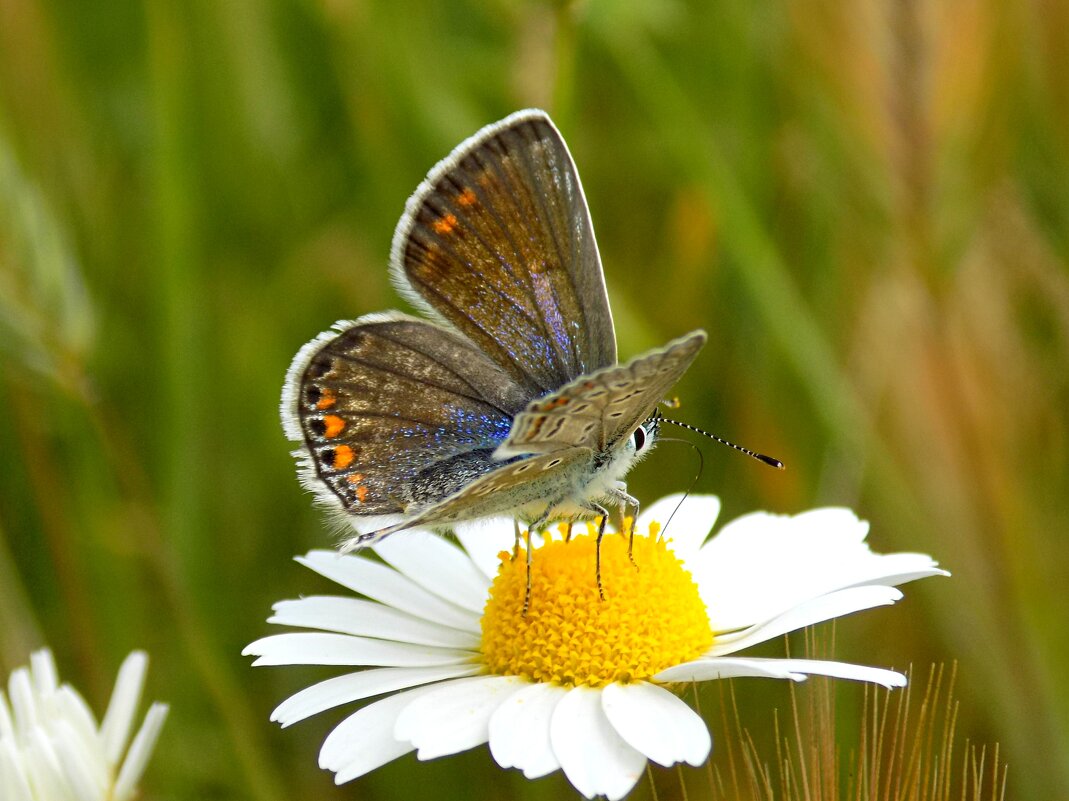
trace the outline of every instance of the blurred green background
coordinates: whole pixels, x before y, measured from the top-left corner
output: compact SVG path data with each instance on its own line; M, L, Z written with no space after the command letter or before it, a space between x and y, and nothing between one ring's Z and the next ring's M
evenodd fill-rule
M837 657L898 668L959 660L960 736L1001 745L1014 798L1069 798L1069 641L1065 589L1069 581L1069 5L968 0L639 2L414 4L365 0L249 0L160 2L0 0L0 646L5 672L47 641L62 670L102 710L121 656L139 646L153 656L148 693L174 707L145 783L150 798L555 798L567 793L559 776L532 783L492 767L486 749L417 767L411 757L339 790L315 765L318 747L340 710L282 732L266 719L275 704L328 670L250 669L240 648L266 632L271 602L328 588L289 557L329 542L331 534L298 485L276 414L282 377L297 347L338 319L402 305L386 281L388 243L406 198L433 163L479 127L523 106L547 107L567 139L585 182L625 357L701 325L712 340L679 388L682 418L785 460L784 474L710 445L696 490L721 494L727 519L756 508L785 512L845 503L870 520L875 549L931 552L955 577L908 587L904 603L838 624ZM646 502L690 484L697 462L689 449L666 443L631 475L631 490ZM737 683L746 710L767 729L782 690L756 680ZM860 689L839 688L845 715Z

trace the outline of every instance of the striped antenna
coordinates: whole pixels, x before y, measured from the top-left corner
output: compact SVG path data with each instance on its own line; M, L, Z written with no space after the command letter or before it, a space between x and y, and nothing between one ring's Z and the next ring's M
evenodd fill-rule
M658 415L660 421L669 423L682 428L686 429L704 436L749 456L770 466L779 469L785 469L785 465L779 460L769 456L748 449L726 440L718 436L705 431L695 426Z

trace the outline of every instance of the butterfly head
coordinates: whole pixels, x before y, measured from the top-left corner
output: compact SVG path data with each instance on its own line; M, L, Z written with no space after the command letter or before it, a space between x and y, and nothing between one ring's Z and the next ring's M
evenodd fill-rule
M658 434L661 415L659 410L655 410L646 420L635 429L631 436L629 445L633 447L635 457L644 456L654 445Z

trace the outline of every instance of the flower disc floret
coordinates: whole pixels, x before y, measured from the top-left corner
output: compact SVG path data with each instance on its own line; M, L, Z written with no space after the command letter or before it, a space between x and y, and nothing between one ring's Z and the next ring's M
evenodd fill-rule
M617 535L604 537L601 546L601 573L605 599L600 598L595 576L596 535L591 531L567 541L551 540L532 552L530 601L527 614L523 614L527 582L527 565L524 551L515 558L504 555L482 618L482 650L490 672L518 676L533 682L599 687L615 682L648 680L663 669L698 657L712 646L713 637L706 609L690 573L654 531L634 538L632 558L628 555L628 537Z

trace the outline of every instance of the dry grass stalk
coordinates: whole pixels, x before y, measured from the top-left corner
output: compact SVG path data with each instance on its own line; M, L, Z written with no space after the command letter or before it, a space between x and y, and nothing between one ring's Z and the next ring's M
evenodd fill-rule
M813 677L804 685L791 688L789 721L783 726L778 709L773 712L773 752L743 724L732 681L721 683L719 729L714 756L706 766L706 777L699 791L687 788L683 771L677 771L677 783L669 783L667 771L650 771L652 798L686 798L741 801L1004 801L1008 767L1001 762L997 744L993 749L957 739L958 703L954 696L957 666L931 665L925 681L915 681L910 669L910 686L900 691L865 687L860 724L853 735L839 721L836 706L836 682ZM828 650L807 634L806 654Z

